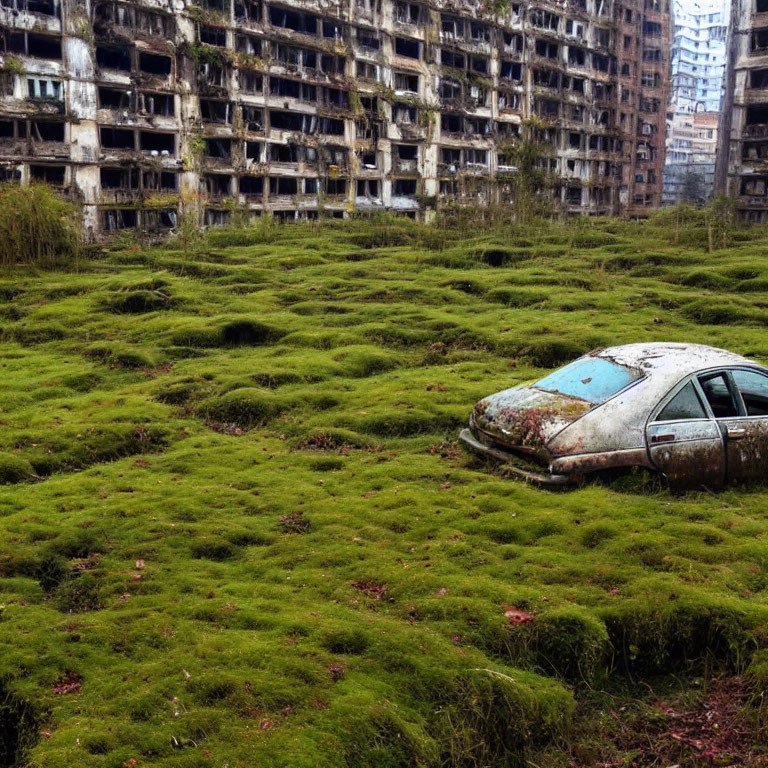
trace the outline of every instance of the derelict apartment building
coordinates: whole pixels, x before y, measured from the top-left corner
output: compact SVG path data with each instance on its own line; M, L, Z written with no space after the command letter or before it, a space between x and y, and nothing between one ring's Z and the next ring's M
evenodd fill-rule
M570 213L643 215L660 204L667 100L669 17L665 0L567 0L563 2L351 0L133 0L0 0L0 174L7 180L49 182L83 202L86 226L93 235L135 226L150 231L174 228L181 210L198 216L205 225L225 224L238 214L253 218L267 212L282 219L344 216L355 211L392 210L419 217L451 202L475 205L510 202L516 169L514 147L521 134L536 140L538 168L557 180L548 193Z
M720 150L718 154L715 177L718 190L735 198L739 217L745 222L768 223L768 0L734 0L729 33L725 96L719 131Z

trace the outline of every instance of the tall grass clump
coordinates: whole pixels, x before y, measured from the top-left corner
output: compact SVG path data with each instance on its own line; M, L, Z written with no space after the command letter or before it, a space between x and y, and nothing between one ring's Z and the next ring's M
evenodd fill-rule
M79 251L81 224L78 209L48 186L37 184L22 187L14 184L0 185L0 266L7 267L26 265L48 268L67 265L74 261Z

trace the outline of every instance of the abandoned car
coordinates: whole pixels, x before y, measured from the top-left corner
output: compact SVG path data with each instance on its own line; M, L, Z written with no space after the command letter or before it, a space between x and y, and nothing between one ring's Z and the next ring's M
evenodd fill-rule
M768 475L768 369L737 354L703 345L670 343L640 343L595 350L531 384L520 385L486 397L477 403L460 438L466 447L484 456L507 462L512 473L542 486L562 486L580 482L586 475L639 467L664 475L674 487L719 487L726 483L764 480Z

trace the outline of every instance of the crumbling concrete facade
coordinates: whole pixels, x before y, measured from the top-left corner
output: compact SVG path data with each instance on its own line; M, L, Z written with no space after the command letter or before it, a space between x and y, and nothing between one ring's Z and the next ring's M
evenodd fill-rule
M345 216L355 211L391 210L422 218L435 208L457 202L474 205L513 202L516 146L522 134L532 136L537 148L536 167L555 182L547 187L556 204L573 213L644 215L660 204L668 72L668 10L663 0L568 0L564 3L376 0L202 0L198 6L181 0L0 0L2 59L0 70L0 164L5 180L47 181L83 202L86 226L93 236L122 229L162 230L175 228L183 211L212 226L268 213L281 219Z
M768 222L768 0L734 0L729 31L726 85L719 131L719 147L715 175L717 191L735 198L738 216L743 222L760 224Z

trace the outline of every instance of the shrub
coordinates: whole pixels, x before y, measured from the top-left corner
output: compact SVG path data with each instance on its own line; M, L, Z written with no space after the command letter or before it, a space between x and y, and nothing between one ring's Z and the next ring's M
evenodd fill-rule
M564 364L582 355L588 351L585 345L566 340L554 339L542 339L524 347L520 351L520 355L536 367L551 368Z
M267 423L273 417L288 408L287 403L277 399L269 393L255 388L241 388L228 393L222 396L208 399L201 404L198 410L199 415L208 420L232 423L244 428L249 428Z
M140 290L136 290L125 293L119 293L107 299L104 304L106 310L118 314L139 314L168 309L172 307L175 303L174 299L166 293L160 291Z
M14 484L27 481L33 478L35 474L30 462L20 457L8 454L0 454L0 485Z
M35 184L23 187L13 184L2 184L0 188L0 265L5 266L29 265L46 268L70 264L77 257L80 245L80 217L77 209L48 186Z

